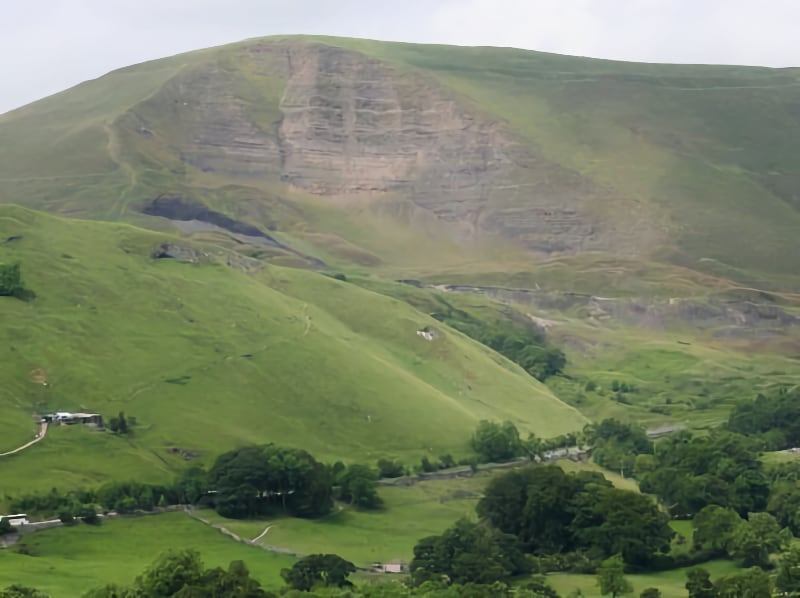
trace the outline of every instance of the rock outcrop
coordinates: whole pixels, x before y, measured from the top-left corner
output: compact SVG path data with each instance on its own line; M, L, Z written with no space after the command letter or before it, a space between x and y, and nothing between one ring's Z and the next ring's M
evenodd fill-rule
M156 95L136 107L121 122L134 131L161 131L169 134L169 150L191 168L246 183L279 182L290 189L323 197L335 205L370 202L390 210L393 203L409 203L434 217L442 232L460 244L472 244L488 239L510 239L539 254L572 253L583 250L635 251L638 238L653 232L588 211L593 201L608 191L536 154L529 144L520 144L507 125L468 107L468 101L423 72L403 69L357 52L321 44L272 41L241 46L231 69L224 62L190 69L176 76ZM141 147L158 144L160 140L148 135Z

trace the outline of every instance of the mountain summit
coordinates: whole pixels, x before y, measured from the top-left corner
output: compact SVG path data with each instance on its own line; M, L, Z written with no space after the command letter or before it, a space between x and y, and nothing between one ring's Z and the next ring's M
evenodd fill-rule
M256 39L124 68L0 117L0 200L75 216L128 221L163 229L165 217L189 233L240 234L290 261L308 261L308 256L364 266L382 265L408 272L469 268L525 270L542 261L582 255L663 262L770 288L797 286L796 259L800 250L800 167L800 69L654 65L578 58L507 49L428 46L332 38L284 37Z

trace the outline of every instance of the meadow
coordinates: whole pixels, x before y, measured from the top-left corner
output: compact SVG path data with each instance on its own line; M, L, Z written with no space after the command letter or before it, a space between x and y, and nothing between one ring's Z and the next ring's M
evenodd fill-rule
M27 555L19 552L19 545L14 549L0 551L0 588L16 583L39 588L57 598L75 598L90 589L110 583L128 585L161 553L168 550L192 548L199 551L206 565L227 567L232 560L243 560L253 575L263 586L276 588L283 585L279 570L292 566L293 558L235 542L218 531L204 525L181 512L147 516L119 518L105 521L99 526L81 525L51 529L26 536L22 544Z
M0 424L2 450L10 450L33 437L37 426L31 414L59 410L97 411L108 418L122 411L136 419L133 436L123 437L52 428L46 439L20 454L0 459L3 493L69 487L122 475L154 480L188 465L209 464L219 453L242 444L275 442L306 449L320 459L371 462L386 455L412 464L425 454L466 456L470 435L480 419L511 420L523 431L549 436L580 429L588 420L516 365L403 302L318 273L264 265L249 274L227 266L225 251L125 225L69 220L13 207L0 207L0 237L21 237L0 248L0 261L21 261L25 284L38 295L30 302L0 296L0 345L6 353L0 400L7 415ZM150 258L152 250L165 243L179 244L198 257L196 264ZM437 332L432 343L420 338L416 332L427 325ZM45 468L56 476L29 476Z

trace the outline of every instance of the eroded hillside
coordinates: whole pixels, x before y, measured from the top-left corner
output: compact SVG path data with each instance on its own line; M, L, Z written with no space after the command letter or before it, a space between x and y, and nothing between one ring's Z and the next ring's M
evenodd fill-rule
M672 263L772 288L795 289L797 282L794 260L800 216L790 187L796 163L793 110L800 100L797 72L790 70L639 65L488 48L469 49L310 38L267 38L179 56L121 70L0 118L0 136L26 138L0 167L0 199L71 214L130 220L156 228L166 223L140 214L164 195L199 204L256 227L279 232L324 260L414 272L481 263L481 270L528 269L544 260L572 255L601 255ZM24 177L12 166L24 163Z

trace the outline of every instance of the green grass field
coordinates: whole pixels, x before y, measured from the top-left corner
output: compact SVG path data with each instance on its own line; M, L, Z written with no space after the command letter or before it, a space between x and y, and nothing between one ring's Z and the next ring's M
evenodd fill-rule
M235 542L221 533L181 513L168 513L160 515L108 520L100 526L78 525L74 527L62 527L34 533L25 537L22 543L29 554L21 554L15 549L0 551L0 588L15 583L36 587L56 598L75 598L89 589L109 583L129 584L161 553L166 550L191 548L199 551L206 566L226 566L233 560L243 560L253 575L263 586L276 588L283 585L279 570L292 565L294 558Z
M240 521L221 518L212 511L204 511L200 514L212 522L223 526L242 537L252 539L258 537L267 527L271 528L258 543L286 549L298 554L308 554L316 552L334 552L360 566L368 566L375 562L409 562L413 555L413 546L423 537L440 533L461 517L475 518L475 505L492 474L484 473L470 478L426 481L410 486L380 486L379 493L384 502L384 509L369 511L346 507L329 516L315 521L287 518L259 521Z
M380 456L400 457L410 465L423 455L466 454L471 433L480 419L514 420L522 431L550 436L581 428L587 420L514 364L402 302L313 272L268 266L249 275L221 264L220 250L205 245L194 248L209 255L207 264L150 259L151 249L166 241L190 246L184 241L124 225L67 220L9 206L0 208L0 238L22 237L0 248L0 262L21 261L25 283L38 294L32 302L0 297L0 347L5 353L0 400L8 415L0 424L0 438L8 451L34 436L33 411L91 410L109 417L122 410L138 420L132 438L53 427L45 440L17 455L0 459L3 493L72 486L113 476L155 480L187 464L206 464L222 452L241 444L275 442L303 448L321 459L373 462ZM425 325L438 331L434 342L425 341L415 333ZM60 477L29 476L30 468L42 466Z
M685 586L687 569L677 569L666 572L641 575L630 575L626 576L635 589L633 595L637 595L646 588L653 587L660 588L663 598L682 598L688 595ZM575 574L552 574L547 576L549 582L556 591L565 596L576 590L580 590L586 598L599 598L601 595L596 584L596 576ZM706 562L702 566L709 571L713 579L736 573L738 569L734 563L724 560Z

